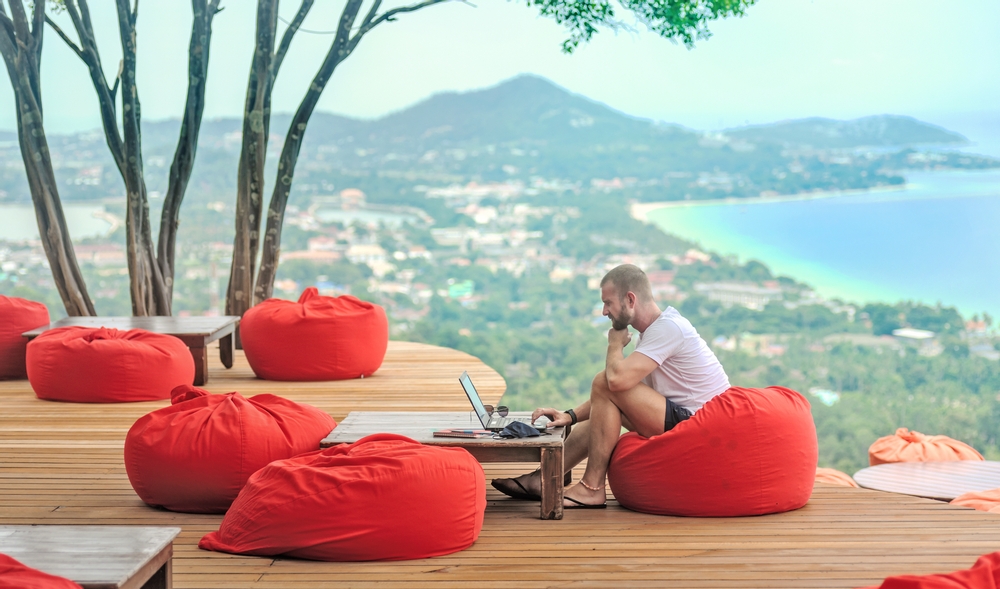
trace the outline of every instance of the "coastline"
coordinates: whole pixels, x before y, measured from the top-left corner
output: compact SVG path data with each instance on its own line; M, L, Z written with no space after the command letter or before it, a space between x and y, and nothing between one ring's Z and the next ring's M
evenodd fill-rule
M815 200L870 193L893 192L906 190L912 187L908 182L900 185L879 186L872 188L829 191L814 191L785 195L775 195L751 197L729 197L717 199L695 200L665 201L642 203L633 203L629 208L630 215L639 221L649 222L647 218L648 214L658 209L695 207L738 204L742 205L763 204Z

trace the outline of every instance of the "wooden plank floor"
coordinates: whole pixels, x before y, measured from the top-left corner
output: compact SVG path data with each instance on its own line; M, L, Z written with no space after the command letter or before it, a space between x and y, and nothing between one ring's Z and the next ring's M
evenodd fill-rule
M675 518L633 513L612 502L608 510L567 512L562 521L540 521L536 503L508 500L489 488L485 524L479 540L470 549L453 555L418 561L366 563L321 563L278 558L241 557L198 550L200 536L217 529L221 516L172 513L145 507L132 490L123 468L122 451L125 434L136 418L168 402L101 405L63 404L36 400L27 381L0 381L0 524L96 524L175 525L184 529L175 544L174 579L176 588L456 587L515 585L519 587L856 587L876 583L889 574L949 571L970 566L979 555L1000 549L1000 517L933 501L873 491L818 485L809 504L799 511L771 516L723 519ZM467 410L467 402L456 380L461 371L468 369L487 402L498 400L505 387L502 377L476 359L457 351L412 343L392 342L382 369L369 379L330 383L279 383L256 380L240 352L233 370L224 370L216 360L207 388L214 392L275 393L325 409L339 421L351 410L407 409L436 411ZM487 478L522 472L528 465L487 465Z

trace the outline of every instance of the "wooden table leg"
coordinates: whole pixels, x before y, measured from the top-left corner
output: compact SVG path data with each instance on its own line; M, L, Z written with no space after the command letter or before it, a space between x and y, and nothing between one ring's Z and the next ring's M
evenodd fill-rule
M208 381L208 357L207 348L203 346L199 347L190 347L190 351L194 361L195 367L194 386L202 386Z
M228 335L219 339L220 355L220 359L225 368L232 368L234 355L234 335Z
M563 447L556 448L542 448L540 460L541 464L541 519L562 519L563 515Z

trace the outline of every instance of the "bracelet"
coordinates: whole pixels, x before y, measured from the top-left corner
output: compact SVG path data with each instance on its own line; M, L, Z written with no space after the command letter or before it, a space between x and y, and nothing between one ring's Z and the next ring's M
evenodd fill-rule
M570 408L565 411L571 418L571 424L569 425L574 425L578 423L578 418L574 410L575 409Z

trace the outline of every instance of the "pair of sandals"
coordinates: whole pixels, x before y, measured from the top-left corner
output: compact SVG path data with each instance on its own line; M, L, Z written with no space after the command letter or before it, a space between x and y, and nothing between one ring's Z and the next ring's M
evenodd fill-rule
M511 478L507 479L493 479L490 484L496 489L502 493L516 499L532 501L540 501L541 497L537 494L529 491L517 478ZM574 504L569 506L564 505L563 509L602 509L607 507L607 503L593 504L587 504L573 498L563 495L564 499ZM517 488L507 487L502 485L501 481L512 481Z

